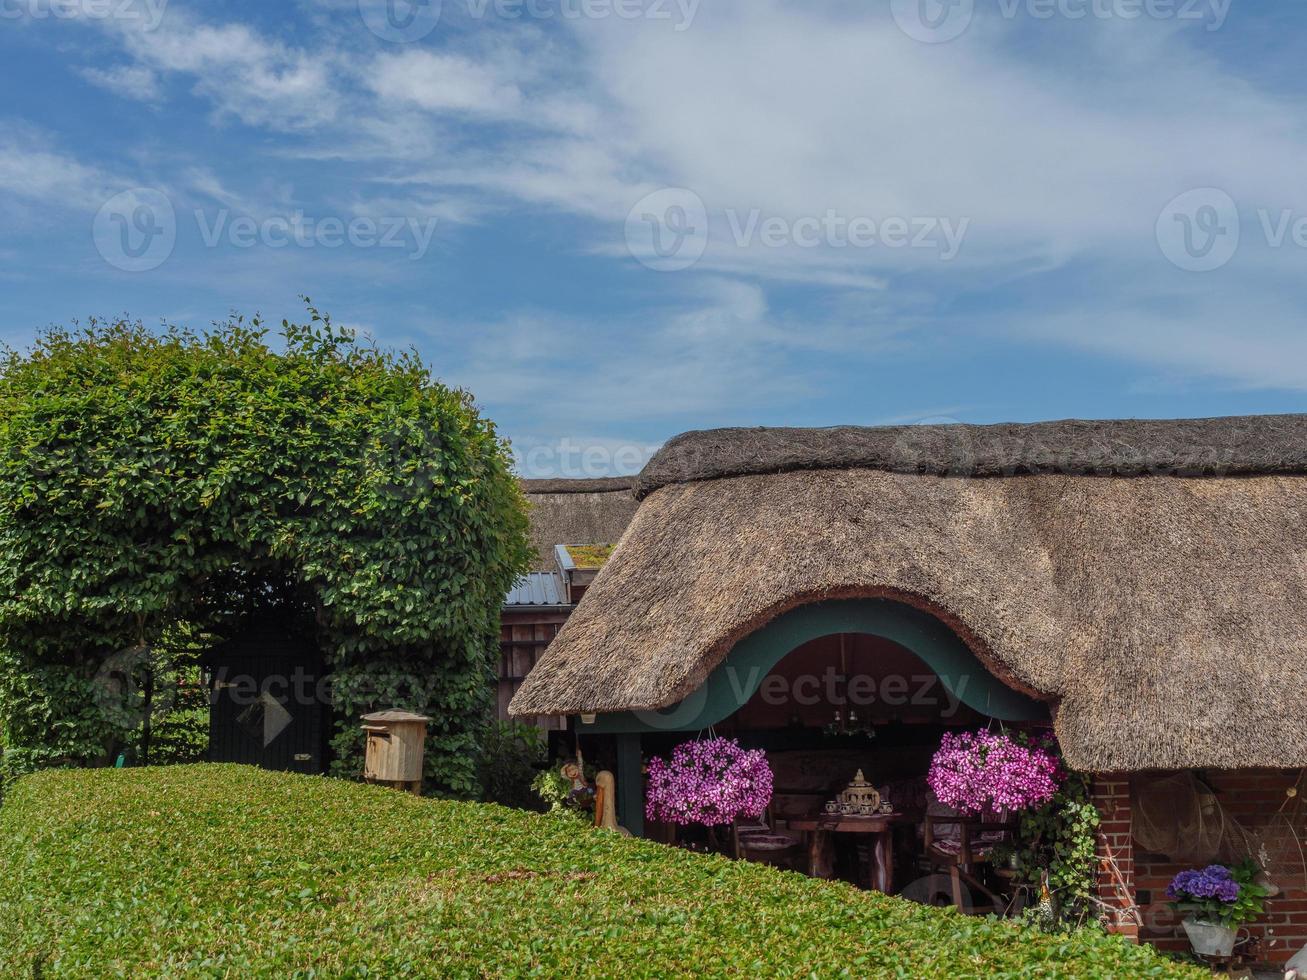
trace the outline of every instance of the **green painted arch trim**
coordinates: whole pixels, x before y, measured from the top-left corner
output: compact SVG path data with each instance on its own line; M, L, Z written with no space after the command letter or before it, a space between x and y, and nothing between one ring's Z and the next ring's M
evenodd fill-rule
M958 636L937 618L902 602L885 599L829 600L801 606L780 616L738 642L702 685L678 704L660 710L617 712L598 716L592 724L578 723L577 730L583 733L609 733L698 731L720 722L746 704L781 658L812 639L839 633L865 634L885 638L906 648L926 663L953 697L982 714L1006 721L1047 720L1048 706L1007 686L990 672Z

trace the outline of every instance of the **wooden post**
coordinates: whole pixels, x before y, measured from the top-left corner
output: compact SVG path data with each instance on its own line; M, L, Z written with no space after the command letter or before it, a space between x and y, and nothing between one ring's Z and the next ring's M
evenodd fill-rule
M819 827L811 832L811 837L809 843L809 877L829 880L834 878L834 850L832 834L828 831Z
M617 787L619 818L621 825L627 828L634 837L644 837L644 784L642 768L641 736L637 733L621 733L616 736L617 756Z

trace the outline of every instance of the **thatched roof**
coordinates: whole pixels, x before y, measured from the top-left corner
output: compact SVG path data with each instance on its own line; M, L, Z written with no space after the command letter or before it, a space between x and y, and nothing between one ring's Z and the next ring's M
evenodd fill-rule
M685 433L667 442L640 474L634 490L640 498L668 484L742 475L820 469L864 468L926 475L988 477L1030 474L1223 476L1307 472L1307 414L1180 420L1063 421L1028 424L968 425L962 424L874 427L720 429Z
M570 478L553 478L525 479L520 482L527 495L570 495L620 492L629 491L635 486L636 476L620 477Z
M932 611L950 624L997 675L1050 701L1068 762L1082 770L1307 766L1307 733L1301 701L1307 658L1307 419L1297 417L1172 423L1063 423L1033 428L1021 445L1048 447L1053 458L1078 461L1071 473L1097 472L1104 460L1137 460L1156 473L1162 460L1221 458L1223 477L1034 475L989 479L913 475L872 466L833 468L856 446L894 445L888 430L844 430L694 434L672 442L647 468L639 484L648 493L625 538L512 703L515 713L548 714L658 708L675 703L701 683L737 640L786 610L819 598L893 596ZM685 483L666 478L695 441L717 447L714 464L684 469ZM1023 467L1042 457L1028 450L1008 457L977 451L980 472L1020 458ZM1033 435L1061 430L1078 449L1071 454ZM968 430L971 446L992 446L1000 430ZM1198 433L1206 433L1215 456L1204 456ZM1144 442L1117 438L1126 433L1146 434ZM761 472L727 476L743 466Z
M537 553L532 571L549 571L556 568L554 550L557 545L613 544L620 539L638 506L631 492L634 478L573 480L523 480L523 488L530 506L531 539Z

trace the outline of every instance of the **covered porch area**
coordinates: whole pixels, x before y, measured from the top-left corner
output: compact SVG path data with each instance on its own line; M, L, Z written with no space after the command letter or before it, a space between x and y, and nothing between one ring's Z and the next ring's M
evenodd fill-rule
M959 906L965 910L994 908L1003 889L1002 870L991 867L990 856L1012 831L1006 815L966 818L934 798L926 781L932 758L946 733L982 730L1046 731L1051 723L1047 704L1002 680L935 614L901 599L866 597L818 601L791 609L739 640L697 687L678 702L661 710L616 712L577 717L576 732L583 743L615 758L620 822L633 833L675 845L721 850L741 859L759 861L818 877L842 879L861 887ZM709 831L646 818L648 761L669 756L679 744L719 736L764 754L774 779L769 805L761 818L736 820L728 829Z

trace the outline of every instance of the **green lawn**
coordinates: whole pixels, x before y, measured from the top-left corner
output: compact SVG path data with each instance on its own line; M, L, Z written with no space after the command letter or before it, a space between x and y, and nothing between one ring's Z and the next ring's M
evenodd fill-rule
M423 800L378 787L236 767L204 765L155 769L46 772L20 781L0 807L0 977L112 976L348 977L582 975L607 977L837 975L957 978L1006 976L1105 977L1203 976L1112 938L1094 935L1059 939L788 874L567 826L561 819L478 805Z

